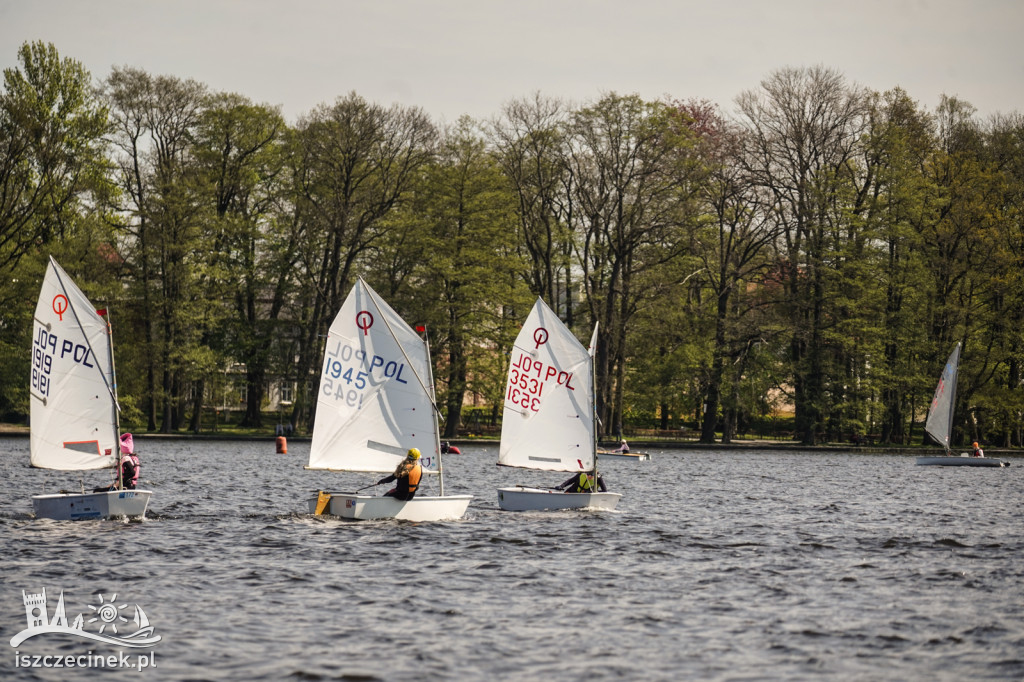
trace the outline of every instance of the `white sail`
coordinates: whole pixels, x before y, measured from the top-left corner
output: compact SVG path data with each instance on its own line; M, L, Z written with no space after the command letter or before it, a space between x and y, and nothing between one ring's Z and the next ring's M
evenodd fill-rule
M107 325L85 295L51 256L44 278L35 312L30 385L31 403L30 442L31 464L37 467L66 470L98 469L114 466L117 456L117 440L116 399Z
M949 357L937 386L925 425L925 430L948 452L950 448L950 443L954 411L959 358L961 345L958 343Z
M588 471L594 468L595 446L592 363L590 354L544 301L539 297L516 339L511 355L505 395L498 463L503 465L555 471Z
M436 471L438 451L437 422L429 379L429 358L426 344L409 325L360 278L352 289L330 327L323 361L308 468L370 472L392 472L410 448L418 448L422 454L421 464L425 470Z

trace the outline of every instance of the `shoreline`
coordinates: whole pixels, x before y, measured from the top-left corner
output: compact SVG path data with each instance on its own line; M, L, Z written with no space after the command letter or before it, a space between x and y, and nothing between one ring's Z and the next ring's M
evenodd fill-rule
M690 440L637 440L630 440L632 451L675 449L679 450L722 450L727 451L750 450L779 450L815 452L846 452L868 454L902 454L920 456L941 456L936 447L923 445L894 446L874 445L860 445L837 443L824 443L810 446L787 440L758 439L737 441L729 443L716 442L708 444ZM145 440L203 440L218 441L275 442L277 437L273 434L227 435L211 433L193 434L179 433L169 434L133 432L135 438ZM498 446L499 439L467 438L443 439L456 446ZM0 424L0 437L29 437L29 428L18 425ZM1024 455L1024 449L988 447L986 453L992 455L1007 456ZM310 436L291 436L285 438L293 442L310 442ZM606 444L598 443L600 447L616 445L616 441L609 440Z

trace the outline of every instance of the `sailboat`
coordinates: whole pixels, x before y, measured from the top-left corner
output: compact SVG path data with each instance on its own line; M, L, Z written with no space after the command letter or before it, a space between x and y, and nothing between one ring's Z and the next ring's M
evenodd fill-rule
M611 451L598 448L597 453L601 459L616 459L632 461L651 461L651 456L648 452L618 451Z
M437 475L440 489L438 496L418 495L408 501L357 492L319 491L309 502L310 514L327 513L349 519L397 519L413 521L455 520L464 516L472 495L445 495L438 418L428 344L362 279L358 279L331 325L326 344L307 470L391 473L413 447L422 452L421 464L424 476Z
M120 440L119 416L110 325L104 318L106 311L98 311L51 255L43 281L34 317L30 390L30 460L33 467L70 471L77 471L118 467ZM152 490L107 490L100 492L85 492L83 483L82 491L35 495L31 498L36 518L67 520L125 517L144 517Z
M550 471L591 472L597 481L595 386L593 367L597 333L596 326L588 352L544 301L539 297L517 336L512 350L506 386L498 465ZM515 487L498 489L499 508L512 511L593 508L614 509L622 494L609 492L571 493L519 485Z
M963 454L956 456L951 454L950 444L952 432L959 361L961 345L958 342L947 361L937 386L925 425L925 431L945 448L945 456L929 456L916 458L916 465L996 467L1008 466L1009 462L993 458L973 457Z

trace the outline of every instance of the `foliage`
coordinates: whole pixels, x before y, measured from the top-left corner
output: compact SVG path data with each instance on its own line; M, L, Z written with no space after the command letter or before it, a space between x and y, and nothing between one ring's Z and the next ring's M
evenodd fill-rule
M351 92L287 124L278 109L176 77L117 67L95 90L81 65L42 43L25 43L5 73L0 108L0 364L0 414L21 422L28 410L28 349L35 295L48 257L53 254L93 300L110 302L125 422L133 428L178 432L225 428L227 406L246 430L264 428L264 408L280 385L296 388L288 419L308 432L326 330L357 276L364 276L407 320L427 326L447 438L465 428L494 429L500 418L508 349L535 297L547 299L582 340L598 325L598 407L604 434L628 427L696 431L704 441L733 439L746 428L794 431L804 444L871 434L893 444L918 439L938 373L954 343L964 343L954 438L1021 445L1024 406L1024 121L1018 113L980 122L970 104L949 96L929 112L900 89L869 93L826 67L779 69L740 97L734 118L701 101L651 101L612 92L579 106L539 96L509 102L494 121L437 126L419 108L376 105Z

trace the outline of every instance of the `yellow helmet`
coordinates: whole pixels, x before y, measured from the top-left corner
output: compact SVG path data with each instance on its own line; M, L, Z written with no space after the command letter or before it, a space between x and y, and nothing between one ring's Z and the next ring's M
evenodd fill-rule
M416 448L410 448L407 453L407 458L415 460L421 457L420 451Z

